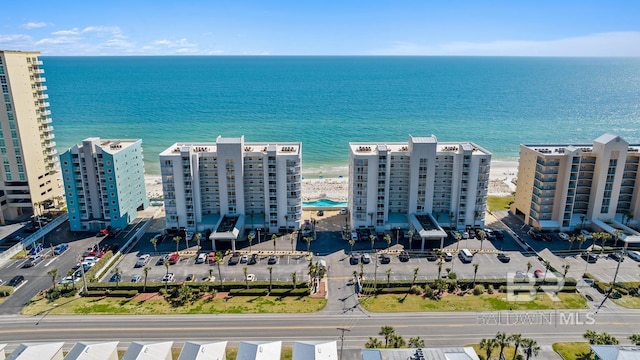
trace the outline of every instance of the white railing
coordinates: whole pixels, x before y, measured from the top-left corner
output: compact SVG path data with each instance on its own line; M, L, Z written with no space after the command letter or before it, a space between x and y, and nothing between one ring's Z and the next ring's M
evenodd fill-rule
M48 224L24 239L22 239L20 243L18 243L12 247L0 254L0 266L4 265L7 262L15 255L46 235L50 232L57 228L59 225L68 220L68 213L65 212L54 219Z

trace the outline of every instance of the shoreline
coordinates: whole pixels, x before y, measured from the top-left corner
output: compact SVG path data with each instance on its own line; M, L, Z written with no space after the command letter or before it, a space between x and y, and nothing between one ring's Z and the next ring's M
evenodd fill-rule
M348 191L348 177L326 177L321 173L314 176L302 178L302 201L309 201L326 198L336 201L347 201ZM516 186L514 182L517 177L518 165L518 161L491 161L491 165L489 178L488 195L498 197L510 196L515 190ZM150 200L157 201L162 198L162 183L160 175L145 175L145 186L147 195Z

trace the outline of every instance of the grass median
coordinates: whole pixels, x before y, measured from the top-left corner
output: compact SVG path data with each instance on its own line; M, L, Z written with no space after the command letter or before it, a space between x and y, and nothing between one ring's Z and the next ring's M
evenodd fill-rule
M90 314L113 315L151 315L174 314L229 314L252 313L307 313L319 311L326 306L326 299L303 297L272 297L268 296L252 297L234 297L215 299L200 299L182 306L173 306L159 295L142 301L139 297L129 298L94 298L77 296L72 298L61 298L52 302L45 298L39 297L34 298L22 311L22 315L37 315L44 314L59 315Z
M586 301L580 294L570 293L559 293L558 296L561 301L552 301L547 295L539 295L535 300L527 302L508 302L505 294L493 294L473 295L469 294L464 296L448 295L438 300L431 299L418 295L388 294L361 298L360 303L367 310L373 312L429 312L452 311L491 311L514 310L535 310L558 309L587 309Z
M588 342L559 342L552 345L553 350L562 356L563 360L573 360L588 359L592 359L591 350Z

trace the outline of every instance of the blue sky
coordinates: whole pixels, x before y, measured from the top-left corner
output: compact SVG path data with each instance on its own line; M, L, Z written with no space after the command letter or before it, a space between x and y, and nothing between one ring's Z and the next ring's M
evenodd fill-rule
M7 1L0 15L0 49L41 51L43 55L365 55L476 55L539 56L640 56L640 0L592 1L588 0L546 1L490 1L369 0L365 1L285 1L273 0L201 1L135 0L89 1L35 0L31 1Z

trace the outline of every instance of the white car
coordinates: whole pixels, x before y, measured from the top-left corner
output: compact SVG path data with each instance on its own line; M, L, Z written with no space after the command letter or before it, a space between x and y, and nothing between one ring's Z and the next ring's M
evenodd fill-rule
M462 238L465 239L469 239L470 236L469 233L470 232L464 231L462 233Z
M640 251L628 250L628 256L632 259L636 261L640 261Z
M256 278L255 274L247 274L246 279L248 281L255 281L256 279Z
M139 257L135 265L135 267L141 267L145 265L149 262L150 258L150 255L148 254L144 254Z
M559 234L558 232L558 237L561 239L566 241L569 240L569 236L568 234L564 232L560 232Z
M587 240L592 240L593 238L592 234L588 231L584 229L582 229L581 231L580 229L580 234L585 236Z
M200 253L195 260L195 264L200 264L205 262L207 258L207 254L205 253Z
M162 279L162 282L170 282L174 280L174 274L172 273L168 273L164 275Z
M347 209L345 208L341 208L339 213L342 215L346 215L347 213Z
M138 274L134 274L136 275L133 275L130 281L132 283L137 283L141 281L142 277L142 275Z

